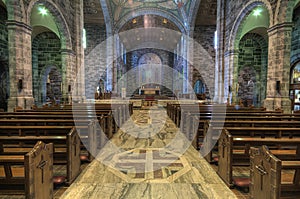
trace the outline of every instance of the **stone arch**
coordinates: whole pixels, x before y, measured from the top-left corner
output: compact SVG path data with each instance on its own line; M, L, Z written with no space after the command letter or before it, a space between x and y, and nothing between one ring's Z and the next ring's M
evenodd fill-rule
M247 17L251 12L253 9L254 8L260 5L264 6L267 10L269 14L269 20L270 18L269 24L270 27L273 26L273 17L272 8L269 2L265 0L258 1L256 0L255 1L251 1L245 5L244 9L241 10L241 11L236 18L236 19L232 27L229 38L229 51L233 51L237 49L238 49L239 42L241 35L241 28L245 22Z
M52 101L53 99L60 100L61 98L61 88L59 84L61 84L62 80L62 70L58 67L55 65L49 64L42 69L39 79L39 89L42 95L42 99L41 102L45 103L46 101L47 94L49 87L48 89L49 85L47 84L53 84L55 85L53 86L50 85L50 88L54 90L55 89L57 90L58 88L58 91L53 91L53 95L51 99ZM53 76L49 77L50 75L51 73L55 73L58 77L53 77ZM48 82L50 79L51 82L50 83ZM48 76L49 78L49 80L48 81ZM53 79L56 78L55 80Z
M158 53L152 52L148 52L144 53L139 57L137 62L138 64L138 72L139 76L138 77L139 81L146 82L148 77L153 75L154 77L150 79L155 81L152 82L157 82L159 85L162 80L161 79L161 72L162 58ZM158 66L159 64L159 68Z
M299 7L294 10L293 15L292 21L294 25L291 34L291 57L290 62L291 60L291 66L297 62L300 58L300 51L299 47L300 43L299 39L300 23L300 7Z
M277 5L275 13L275 19L274 24L278 24L286 22L292 22L293 14L295 7L300 1L298 0L280 0Z
M23 0L9 0L11 1L7 1L6 4L8 15L8 20L13 20L26 23L26 14L24 6L24 4Z
M239 88L243 87L245 83L243 78L241 77L241 73L246 74L251 71L250 78L253 82L254 87L252 89L253 93L252 94L252 105L261 106L262 101L265 99L267 80L267 74L268 64L267 66L268 59L267 54L268 56L268 42L262 36L255 33L247 33L241 40L240 45L247 44L248 48L246 51L252 50L253 59L251 61L247 58L243 61L243 52L241 50L242 45L240 48L238 67L235 71L234 78L235 76L235 83L239 85ZM245 100L244 92L239 89L237 97ZM246 97L250 97L248 92Z
M109 6L106 1L107 0L100 0L100 3L102 8L105 21L106 27L106 33L108 38L109 36L113 35L113 30L112 26L113 22L113 17L112 13L109 12L108 6Z
M42 97L41 94L44 88L41 85L41 76L44 72L46 67L50 66L54 66L60 70L61 71L62 71L62 60L60 50L60 46L61 42L58 36L53 32L44 32L39 34L33 39L32 44L32 74L33 82L32 80L33 89L33 93L35 100L36 103L41 103L44 99L45 96ZM51 43L51 46L46 44ZM62 74L61 72L59 73Z
M145 15L149 14L156 15L163 17L173 22L178 28L181 32L182 33L186 34L189 32L177 17L160 9L147 8L143 8L143 9L134 10L126 15L116 24L115 28L114 33L117 34L127 22L139 16Z
M200 6L200 2L202 1L198 1L196 0L197 1L192 1L192 2L190 13L193 13L189 16L188 23L190 27L190 29L194 29L195 25L198 12Z
M52 15L57 26L60 34L61 44L61 48L64 49L72 49L72 45L71 36L70 32L69 27L59 7L51 0L46 0L48 1L42 0L32 0L29 5L28 7L27 14L28 12L27 19L27 23L30 24L30 18L32 11L33 8L36 4L41 3L45 5Z
M291 58L291 65L292 67L299 62L300 62L300 54L297 54Z

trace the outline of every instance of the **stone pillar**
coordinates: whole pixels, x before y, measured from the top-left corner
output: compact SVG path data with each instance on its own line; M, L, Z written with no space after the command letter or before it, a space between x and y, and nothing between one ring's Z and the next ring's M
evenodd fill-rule
M74 89L74 85L75 79L77 74L76 73L75 61L76 57L74 52L72 50L68 49L61 49L62 63L62 96L64 100L64 102L68 101L70 104L70 100L73 93L72 92ZM75 96L77 95L75 94L74 94Z
M181 49L182 51L183 63L182 62L183 68L183 94L189 94L189 88L188 90L189 84L189 66L188 62L192 59L190 59L190 55L188 51L189 49L189 45L190 45L188 40L188 36L187 35L183 35L185 36L182 36L182 45L181 43L182 49Z
M225 55L225 33L226 29L225 25L226 19L226 1L224 0L218 0L217 17L217 36L218 40L216 54L215 76L215 93L213 101L220 103L223 103L226 97L224 97L224 88L225 90L224 83L225 79L224 78L225 61L224 57Z
M230 85L231 88L231 92L228 92L229 100L231 100L230 102L234 104L239 104L238 93L238 56L239 58L238 50L235 50L225 54L225 58L226 68L230 69L226 72L225 78L225 82L228 82L228 90Z
M9 66L10 88L10 97L8 100L8 111L13 111L14 108L18 106L24 109L30 109L34 102L32 87L32 61L31 38L32 28L29 26L21 22L9 20L7 22L8 35L9 55Z
M290 74L290 59L291 41L292 23L284 23L282 24L278 24L272 27L268 31L269 38L268 61L268 65L267 88L267 97L264 102L264 106L268 110L282 109L286 113L291 113L291 102L289 98L289 88L290 80L289 82Z
M76 21L75 19L76 25L76 55L75 70L76 72L75 77L76 79L73 91L76 92L72 94L73 101L81 101L79 102L85 101L85 79L84 58L83 37L83 30L84 26L83 19L84 21L83 12L83 1L76 1Z

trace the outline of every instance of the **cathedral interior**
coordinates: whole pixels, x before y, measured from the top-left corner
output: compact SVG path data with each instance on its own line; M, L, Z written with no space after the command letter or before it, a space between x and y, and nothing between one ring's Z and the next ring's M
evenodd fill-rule
M273 1L220 1L208 0L140 1L136 0L116 1L93 0L81 1L18 1L2 0L0 5L1 11L0 26L1 44L0 48L1 78L1 92L0 107L5 110L12 110L16 107L29 108L33 105L40 106L50 101L65 102L72 96L76 102L94 98L96 92L99 96L108 93L120 98L123 89L129 98L138 96L142 86L154 87L159 86L161 96L190 99L198 96L217 103L238 104L246 106L264 107L268 110L282 109L285 113L299 110L299 37L298 33L299 15L298 1L279 2Z
M112 143L127 151L109 158L112 163L127 168L118 173L109 169L107 165L91 162L78 178L64 194L62 198L223 198L254 198L230 190L215 174L216 164L212 167L202 158L197 157L196 150L188 148L182 157L169 148L165 156L157 153L157 148L166 146L175 136L176 129L186 130L183 121L183 111L173 117L172 109L178 101L182 103L197 103L197 108L215 106L218 111L223 104L229 110L264 110L264 113L258 112L255 116L274 113L284 114L297 120L296 114L300 111L300 0L55 0L0 0L0 115L13 112L19 109L25 112L36 108L73 106L96 101L96 109L106 109L103 104L116 102L116 108L125 101L133 105L132 120L138 124L147 126L135 130L131 125L119 128L114 124L105 128L115 131L107 136ZM167 158L176 160L165 171L140 174L136 171L130 176L127 161L134 161L134 169L138 169L141 164L156 164L163 165ZM101 112L103 118L121 111L118 123L129 115L121 109L107 113ZM154 126L165 121L160 133L150 138L156 127ZM124 133L129 129L140 136L144 133L140 139L134 139ZM284 127L299 127L295 121L288 121ZM283 125L284 121L278 122L265 121L266 126L271 125ZM0 134L0 156L3 151L1 140L6 140ZM110 154L111 146L107 144L104 151ZM246 115L236 113L235 118L242 118ZM197 119L185 120L186 126ZM6 173L6 169L2 169L0 162L0 174ZM253 182L250 181L250 195L252 195ZM51 119L57 113L51 113L47 119ZM262 176L267 174L258 166ZM283 129L278 137L282 136L287 129ZM201 146L196 138L196 149ZM295 173L300 172L298 164ZM164 192L169 193L168 197L164 197ZM93 184L97 179L101 184ZM206 130L203 124L201 132ZM112 184L117 187L114 192ZM146 133L150 137L144 139ZM0 183L4 182L0 176Z

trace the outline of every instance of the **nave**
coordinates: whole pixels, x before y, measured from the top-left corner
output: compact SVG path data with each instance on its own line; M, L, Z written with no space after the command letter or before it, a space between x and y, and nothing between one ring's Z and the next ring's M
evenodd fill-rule
M189 142L170 119L166 116L166 112L161 109L152 109L148 110L135 110L132 116L133 123L126 123L113 137L105 146L97 158L91 163L87 167L69 188L65 192L61 197L62 199L87 198L124 198L128 199L145 198L173 198L236 198L235 194L226 186L206 160L200 157L199 153L191 146L188 147ZM165 147L175 140L177 146L186 144L188 148L183 154L170 147ZM96 159L105 159L105 163L111 163L111 165L101 163ZM115 153L114 145L118 148L122 149ZM127 130L131 131L130 135L123 132ZM148 136L149 131L156 134ZM134 130L134 125L141 127ZM166 120L166 123L161 122Z

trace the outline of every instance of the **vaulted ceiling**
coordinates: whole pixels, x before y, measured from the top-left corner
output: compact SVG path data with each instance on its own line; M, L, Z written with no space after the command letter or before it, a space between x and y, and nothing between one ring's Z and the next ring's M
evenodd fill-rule
M117 24L121 20L128 15L134 17L135 14L141 10L142 10L147 14L156 14L153 12L159 12L166 16L172 16L182 22L183 24L194 18L196 25L216 25L217 4L217 0L90 0L84 0L84 17L85 23L94 24L105 24L105 15L110 18L113 25ZM103 10L100 1L105 1L106 3ZM197 6L197 1L199 4L199 1L201 5ZM198 11L193 9L197 9L199 6Z

